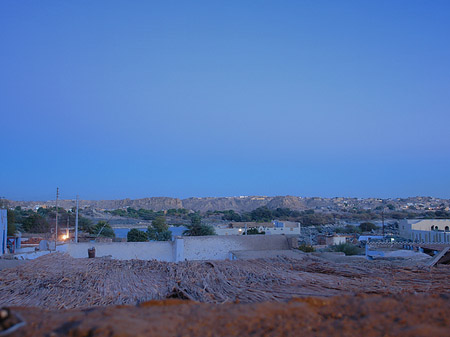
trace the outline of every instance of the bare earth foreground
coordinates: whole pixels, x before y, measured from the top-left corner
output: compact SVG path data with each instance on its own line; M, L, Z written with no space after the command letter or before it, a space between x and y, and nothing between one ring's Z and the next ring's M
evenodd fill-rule
M298 258L281 257L240 261L213 261L183 262L178 264L153 261L121 261L106 259L74 259L64 254L51 254L14 268L6 269L0 272L0 306L11 308L11 316L0 324L0 332L14 322L23 321L23 325L8 335L15 336L149 336L237 336L254 335L281 336L306 335L325 336L334 335L353 336L357 335L376 336L400 335L405 336L447 336L450 329L450 268L447 264L431 268L415 266L404 267L393 261L369 261L354 259L338 263L307 254L298 254Z

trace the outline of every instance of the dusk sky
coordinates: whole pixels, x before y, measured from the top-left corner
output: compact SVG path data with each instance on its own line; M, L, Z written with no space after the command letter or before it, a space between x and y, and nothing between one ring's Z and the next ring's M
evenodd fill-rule
M334 197L383 197L430 196L450 199L450 1L135 1L31 1L1 0L0 6L0 101L2 148L0 175L0 196L16 200L45 200L54 198L56 187L60 188L62 198L107 199L165 196L184 198L194 196L283 195Z

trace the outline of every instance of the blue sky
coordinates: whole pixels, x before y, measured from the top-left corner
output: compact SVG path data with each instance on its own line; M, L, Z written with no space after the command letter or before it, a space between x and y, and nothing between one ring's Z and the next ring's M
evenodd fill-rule
M20 200L53 198L58 185L63 198L106 199L163 196L180 197L203 196L262 195L393 197L423 195L450 198L450 3L445 1L34 1L0 1L0 109L3 146L0 174L0 196Z

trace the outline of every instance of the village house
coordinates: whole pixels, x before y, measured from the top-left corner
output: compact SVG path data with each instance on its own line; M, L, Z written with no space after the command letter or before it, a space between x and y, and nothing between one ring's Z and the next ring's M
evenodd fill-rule
M405 219L400 221L399 226L399 232L401 237L411 240L415 242L428 243L450 243L450 220L446 219L421 219L409 220Z

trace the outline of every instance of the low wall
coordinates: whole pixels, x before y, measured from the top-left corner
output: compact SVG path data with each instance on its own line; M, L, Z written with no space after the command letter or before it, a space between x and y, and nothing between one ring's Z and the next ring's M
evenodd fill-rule
M175 262L187 260L222 260L229 259L231 251L283 250L290 249L288 242L288 237L284 235L257 235L243 236L213 236L191 237L176 237L174 241L160 242L136 242L86 243L68 244L66 252L73 257L78 258L84 258L88 257L88 248L96 247L96 257L110 256L115 259L127 260L132 259L150 260L155 259L160 261Z
M107 243L85 243L69 244L67 247L67 253L73 257L78 258L84 258L88 257L88 249L94 247L96 251L96 257L101 257L110 256L115 259L126 260L134 259L149 260L155 259L161 261L174 262L173 242L169 241L167 242L125 242L113 243L115 242Z
M248 250L252 251L263 250L280 250L289 249L288 241L285 235L252 235L246 236L241 235L237 236L213 236L191 237L183 237L184 243L184 258L188 260L224 260L230 258L230 251L243 251Z

